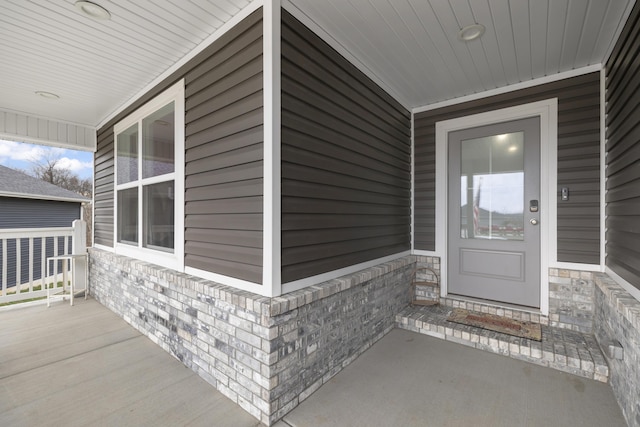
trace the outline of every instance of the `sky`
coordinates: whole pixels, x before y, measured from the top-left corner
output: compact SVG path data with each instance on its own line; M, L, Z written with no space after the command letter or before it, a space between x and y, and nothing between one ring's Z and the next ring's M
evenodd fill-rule
M92 178L93 174L93 153L85 151L73 150L48 146L0 140L0 165L15 169L26 171L30 170L35 162L41 161L46 158L55 159L59 159L60 166L68 169L83 179Z

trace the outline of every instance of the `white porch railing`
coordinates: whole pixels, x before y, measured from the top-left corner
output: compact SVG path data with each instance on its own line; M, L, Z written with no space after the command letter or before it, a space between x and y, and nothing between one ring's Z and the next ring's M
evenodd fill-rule
M60 262L47 261L48 257L70 254L80 254L86 252L85 221L75 220L72 227L46 228L0 229L0 304L47 296L46 286L58 286L59 274L62 270ZM49 270L54 273L49 277L44 277L47 273L47 262L52 263Z

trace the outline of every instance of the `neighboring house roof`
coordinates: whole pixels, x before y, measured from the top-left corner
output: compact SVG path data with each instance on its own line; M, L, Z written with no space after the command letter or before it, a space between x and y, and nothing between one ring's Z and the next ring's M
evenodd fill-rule
M37 178L28 175L22 172L0 165L0 196L5 197L23 198L76 202L81 203L90 201L90 199Z

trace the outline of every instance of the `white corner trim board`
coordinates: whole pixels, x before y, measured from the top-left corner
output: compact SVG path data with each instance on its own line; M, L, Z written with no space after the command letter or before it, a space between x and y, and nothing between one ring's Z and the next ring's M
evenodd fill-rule
M263 64L264 128L263 209L263 276L262 281L265 294L271 296L278 296L282 294L281 275L281 191L280 187L281 167L281 64L280 54L281 36L281 9L279 0L275 0L265 3L263 10Z

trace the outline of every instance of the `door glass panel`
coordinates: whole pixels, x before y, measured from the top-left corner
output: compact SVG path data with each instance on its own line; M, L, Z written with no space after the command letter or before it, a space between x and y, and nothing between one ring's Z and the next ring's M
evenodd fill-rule
M461 211L460 238L467 239L524 240L524 132L516 132L461 141Z

